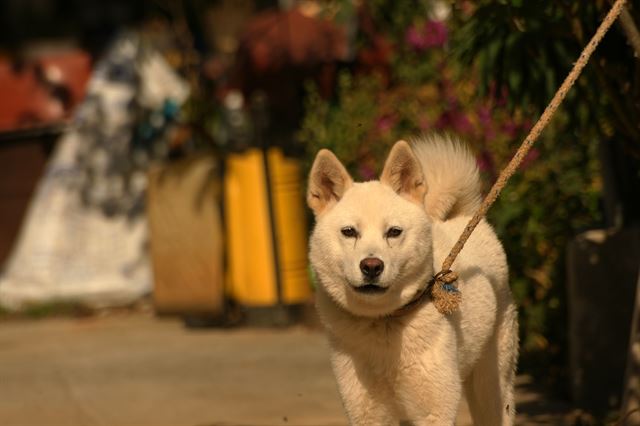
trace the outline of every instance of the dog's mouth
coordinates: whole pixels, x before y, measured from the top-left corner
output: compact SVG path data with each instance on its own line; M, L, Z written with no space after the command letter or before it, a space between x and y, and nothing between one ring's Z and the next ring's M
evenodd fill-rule
M367 295L376 294L381 294L387 291L389 289L386 287L382 287L376 284L363 284L365 285L357 286L352 286L353 290L361 294L369 294Z

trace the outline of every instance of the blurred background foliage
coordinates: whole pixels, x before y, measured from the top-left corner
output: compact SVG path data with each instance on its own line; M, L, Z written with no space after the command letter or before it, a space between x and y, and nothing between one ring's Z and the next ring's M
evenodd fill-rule
M606 0L537 2L520 0L368 0L281 1L271 0L156 0L152 2L55 0L50 4L55 21L31 12L31 2L14 0L0 6L0 20L8 30L0 48L14 52L27 35L41 37L75 32L80 40L98 40L88 49L99 51L110 37L111 19L136 25L145 18L144 35L161 39L171 36L164 54L170 64L187 76L193 94L180 116L171 141L174 151L231 146L235 140L249 139L256 121L249 111L231 108L231 89L242 89L245 105L251 105L252 88L260 89L270 99L271 124L287 127L286 131L274 132L267 139L288 139L290 128L298 128L295 143L308 167L319 148L332 148L356 179L375 179L392 142L430 132L446 132L466 140L476 154L487 188L510 158L567 73L610 6ZM640 66L619 27L610 30L552 122L488 214L503 242L510 261L512 288L520 309L522 353L521 369L552 379L561 379L566 372L567 346L565 252L568 241L580 231L597 227L619 227L640 222L639 189L640 151ZM341 27L349 46L342 52L339 38L331 42L323 25L312 31L321 38L302 37L303 28L313 28L309 19L290 13L274 21L270 32L287 23L299 23L287 47L291 51L315 52L316 58L305 58L305 63L279 63L296 55L257 55L267 39L261 31L251 37L240 37L251 15L285 5L301 4L306 10L321 9L313 18L325 18ZM606 207L606 198L612 190L602 170L610 167L602 152L615 151L631 191L619 191L623 206L621 214ZM627 2L636 17L640 8L640 0ZM320 56L317 46L329 43ZM303 80L310 81L299 91L298 85ZM23 15L26 21L8 18ZM210 6L218 12L204 12ZM48 21L66 24L45 25Z
M298 138L307 148L307 165L320 147L333 150L357 179L375 179L392 142L433 131L450 133L467 141L476 154L487 189L518 147L527 131L547 104L610 6L608 2L493 0L444 2L400 0L396 2L369 1L358 11L355 61L341 68L334 96L323 98L313 86L308 87L306 113ZM637 179L639 65L619 28L612 29L547 130L529 154L519 173L513 177L488 216L503 242L510 262L512 288L520 310L522 358L520 369L554 380L566 379L567 339L567 313L565 251L570 238L587 229L612 225L613 219L604 217L602 204L603 186L600 143L616 144L632 161Z
M638 222L634 206L627 206L621 214L608 212L602 204L603 192L621 192L618 188L603 181L603 168L619 167L618 173L638 183L640 132L637 118L640 114L639 64L619 27L614 27L607 35L563 104L559 115L538 145L541 158L532 169L518 175L513 179L489 215L506 246L512 269L512 287L521 307L521 323L525 366L527 361L536 360L533 366L546 366L554 379L563 373L567 342L566 325L565 251L568 240L578 232L593 227L620 227ZM476 66L479 83L479 96L486 96L493 87L501 87L508 93L507 104L510 111L525 107L534 116L538 117L612 4L606 1L582 2L562 1L539 4L517 0L490 0L477 2L471 14L453 14L456 28L453 53L457 61L466 66ZM628 159L621 164L611 164L609 153L614 151ZM621 200L623 206L631 203Z

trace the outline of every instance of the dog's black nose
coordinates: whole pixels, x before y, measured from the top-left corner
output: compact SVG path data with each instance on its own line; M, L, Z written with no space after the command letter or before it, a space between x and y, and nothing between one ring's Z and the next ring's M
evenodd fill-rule
M378 258L369 257L364 259L360 262L360 268L363 274L369 279L373 279L379 276L382 272L384 268L384 264L382 260Z

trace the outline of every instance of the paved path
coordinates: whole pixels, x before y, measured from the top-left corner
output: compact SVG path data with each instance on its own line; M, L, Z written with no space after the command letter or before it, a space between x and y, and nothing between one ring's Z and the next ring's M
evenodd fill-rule
M184 425L188 426L241 425L306 425L329 426L346 424L328 361L328 351L323 336L318 332L299 327L282 330L260 329L187 329L177 320L155 318L147 314L120 314L77 319L15 320L0 322L0 426L37 426L56 425L73 426ZM521 416L519 424L560 424L559 417L544 415L540 423L530 416ZM520 387L519 401L532 400L540 411L541 396ZM463 413L458 425L470 425L468 414Z

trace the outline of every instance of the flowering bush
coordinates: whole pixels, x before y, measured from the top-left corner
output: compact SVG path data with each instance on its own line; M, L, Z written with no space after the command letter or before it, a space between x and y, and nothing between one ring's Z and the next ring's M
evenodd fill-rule
M307 112L299 137L311 154L323 147L334 149L357 178L375 179L375 165L379 165L391 144L397 140L431 132L451 133L467 140L477 153L480 167L492 179L496 174L496 166L512 153L512 146L532 123L522 111L511 112L506 107L508 93L493 87L487 96L478 96L476 79L450 58L449 29L446 22L429 18L429 8L425 6L422 14L413 13L411 19L405 19L404 9L415 6L415 2L401 1L395 3L395 9L385 2L373 2L374 6L361 12L361 32L357 43L360 47L354 68L340 73L335 99L322 99L313 86L308 87ZM528 158L527 165L534 161L538 154L534 149ZM397 29L392 25L400 21L406 28Z
M356 64L339 75L335 96L324 100L313 87L309 87L305 116L299 138L308 148L308 165L319 148L332 149L356 179L375 179L390 146L396 141L429 132L446 132L466 140L475 153L487 187L510 158L532 124L533 114L525 102L519 107L514 107L508 90L494 82L481 91L475 65L462 65L451 53L451 35L456 36L456 27L434 18L428 3L399 0L395 2L372 1L361 13ZM521 340L526 363L527 355L542 355L546 363L562 358L565 345L565 327L554 327L555 322L563 319L565 308L563 259L566 243L576 230L592 226L599 218L598 202L600 190L594 148L577 140L585 135L566 136L567 116L561 114L526 158L521 171L511 180L489 215L507 251L511 270L511 283L516 300L520 307ZM416 4L424 5L424 10L415 12Z
M423 52L431 48L442 47L446 44L448 37L448 29L444 22L428 20L420 25L412 25L407 29L405 39L406 43L410 46L417 52Z

